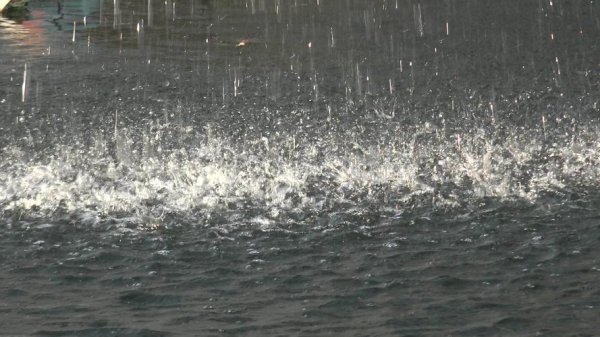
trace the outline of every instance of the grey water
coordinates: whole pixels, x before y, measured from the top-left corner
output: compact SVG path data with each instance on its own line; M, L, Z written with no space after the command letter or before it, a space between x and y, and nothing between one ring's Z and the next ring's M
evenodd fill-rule
M0 336L599 336L600 285L600 2L584 0L64 0L60 15L54 0L31 0L27 15L0 18Z

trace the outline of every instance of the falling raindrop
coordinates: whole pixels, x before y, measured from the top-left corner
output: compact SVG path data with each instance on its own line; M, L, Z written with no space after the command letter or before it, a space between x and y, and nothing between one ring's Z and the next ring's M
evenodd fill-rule
M74 21L73 24L72 38L72 42L75 43L76 41L76 23L78 22Z
M28 97L29 86L30 80L30 75L28 72L28 64L25 64L24 67L23 75L23 79L21 89L21 102L25 102Z
M152 26L153 24L153 11L152 0L146 0L148 1L147 6L147 22L148 26Z
M120 4L120 0L113 0L113 28L117 28L121 23L121 15Z
M420 4L413 5L413 10L415 25L417 31L420 37L424 37L423 17L422 18L421 4L419 3Z

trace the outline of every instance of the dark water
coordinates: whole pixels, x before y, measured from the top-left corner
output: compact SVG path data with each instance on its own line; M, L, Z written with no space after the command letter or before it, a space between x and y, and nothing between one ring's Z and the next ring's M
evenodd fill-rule
M0 19L0 336L534 336L598 336L600 308L600 110L600 6L596 1L386 0L180 0L65 0L62 19L52 1L31 0L29 17Z

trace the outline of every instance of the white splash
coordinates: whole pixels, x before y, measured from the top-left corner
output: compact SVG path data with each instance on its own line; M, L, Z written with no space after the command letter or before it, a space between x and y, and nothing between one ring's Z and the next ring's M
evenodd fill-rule
M418 196L429 196L437 206L459 207L470 200L475 203L485 197L518 198L534 203L540 192L569 188L570 180L582 185L596 186L600 180L600 146L576 140L553 145L542 152L544 138L510 137L495 145L484 135L476 134L439 142L419 147L417 142L399 147L364 146L357 152L333 153L319 152L311 145L298 146L294 158L282 155L276 142L271 140L268 146L252 152L251 146L241 151L224 139L212 139L197 148L177 148L165 156L149 150L141 156L123 141L115 156L105 149L90 149L87 153L68 146L58 146L44 159L31 160L27 152L14 147L6 148L0 164L0 211L10 214L21 212L42 218L65 214L77 215L79 221L92 225L101 219L115 215L138 218L152 224L169 214L188 216L218 211L235 211L250 203L264 212L253 217L253 221L267 228L270 224L269 216L280 218L299 210L318 212L334 204L349 207L371 202L383 207L402 208Z

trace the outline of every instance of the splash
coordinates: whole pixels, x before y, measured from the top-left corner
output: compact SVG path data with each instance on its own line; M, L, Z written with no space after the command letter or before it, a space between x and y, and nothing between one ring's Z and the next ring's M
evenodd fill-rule
M144 226L153 226L174 218L194 223L221 222L249 219L266 226L272 223L300 222L309 223L321 214L371 209L394 214L421 209L440 211L471 210L489 198L533 204L550 193L562 193L583 188L596 188L600 175L600 148L593 140L595 130L580 131L577 137L555 137L552 143L537 133L514 132L500 138L482 129L470 134L439 135L437 130L425 126L418 131L389 139L384 143L355 142L340 138L322 137L314 142L297 140L290 135L276 139L260 138L241 142L214 135L201 137L195 142L182 142L195 145L166 146L158 132L153 138L147 134L137 143L132 131L120 130L111 143L99 135L92 137L91 146L60 144L35 155L27 149L13 145L6 146L0 168L0 208L5 223L21 219L68 219L92 225L111 219L123 219ZM185 130L186 135L197 135L197 130ZM162 125L159 130L168 130L172 126Z

